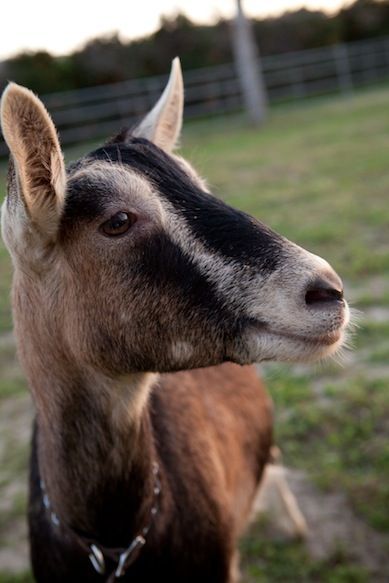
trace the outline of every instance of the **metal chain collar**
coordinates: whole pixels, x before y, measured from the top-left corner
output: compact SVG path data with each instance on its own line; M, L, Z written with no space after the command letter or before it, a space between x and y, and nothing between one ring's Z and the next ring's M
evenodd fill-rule
M99 544L95 541L82 537L76 533L68 526L61 521L53 509L43 480L40 481L40 485L43 496L43 505L49 515L50 520L54 527L58 529L62 527L69 531L79 544L88 554L89 559L96 572L102 575L106 575L106 568L105 557L109 557L113 561L117 562L117 567L108 577L106 581L110 582L123 576L128 568L136 559L141 549L146 543L146 537L159 510L159 499L161 491L161 485L159 473L159 466L157 462L153 462L152 470L154 478L154 485L153 490L154 498L152 507L150 513L150 519L148 523L136 537L131 542L127 548L123 549L114 549L106 548Z

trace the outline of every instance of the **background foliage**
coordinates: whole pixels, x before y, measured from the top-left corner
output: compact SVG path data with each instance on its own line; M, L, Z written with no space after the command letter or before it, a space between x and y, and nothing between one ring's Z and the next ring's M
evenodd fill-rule
M181 13L172 18L161 18L160 29L150 36L130 42L123 41L117 33L89 41L82 49L64 57L55 57L44 51L33 53L25 52L0 64L0 91L9 79L27 86L39 94L115 82L165 73L167 65L176 55L180 55L184 70L220 64L232 61L229 21L221 20L213 26L196 25ZM331 17L320 11L299 10L285 13L279 17L253 21L254 32L262 55L274 54L381 36L389 34L389 0L359 0Z

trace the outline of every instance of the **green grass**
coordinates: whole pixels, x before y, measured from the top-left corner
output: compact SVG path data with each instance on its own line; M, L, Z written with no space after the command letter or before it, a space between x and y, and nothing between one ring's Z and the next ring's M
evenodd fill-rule
M9 572L4 571L0 571L0 583L33 583L34 581L31 571L27 571L17 575Z
M377 295L372 293L363 295L358 298L358 305L361 309L370 307L374 306L378 306L389 307L389 290L387 291L382 291Z
M320 486L326 490L345 490L356 513L367 521L374 528L389 532L389 451L386 425L389 414L388 379L370 381L363 376L339 383L338 379L322 388L322 398L319 402L314 392L310 390L310 380L306 377L289 377L288 372L281 369L276 376L272 375L269 379L276 410L276 440L281 445L285 459L289 465L307 470Z
M301 542L267 542L263 536L264 525L259 522L251 532L251 536L246 538L241 545L241 558L246 567L246 572L243 583L319 583L367 583L369 579L368 573L362 568L351 564L350 557L340 549L325 561L315 561L311 560Z
M11 340L2 347L0 343L0 402L4 398L24 392L26 389L26 382L18 366L14 344Z
M8 255L1 242L0 245L0 332L12 329L12 322L10 308L10 286L12 270L11 269L11 264Z
M248 128L240 116L188 124L183 139L183 153L209 181L212 190L232 204L256 216L295 242L328 259L342 276L356 308L366 312L352 341L354 348L352 363L341 368L335 363L301 368L273 365L265 367L267 384L275 402L276 437L287 465L305 470L323 491L341 490L358 517L377 532L389 532L389 459L387 421L389 414L389 322L384 310L381 318L370 319L368 309L389 307L389 106L389 88L362 93L350 99L332 98L303 103L300 107L279 107L273 110L266 125L259 130ZM258 524L242 544L245 582L364 582L372 579L352 556L352 549L340 549L323 562L310 559L302 543L269 542L264 525ZM0 346L0 403L19 396L25 389L23 377L16 365L13 345ZM0 333L11 330L10 300L11 265L5 249L0 245ZM26 449L10 442L0 464L6 470L0 485L0 495L12 479L25 479ZM17 497L3 518L10 522L24 511L24 501ZM31 581L29 574L16 578L0 571L0 583ZM83 146L67 151L69 161L87 149ZM0 165L0 200L4 192L5 166Z

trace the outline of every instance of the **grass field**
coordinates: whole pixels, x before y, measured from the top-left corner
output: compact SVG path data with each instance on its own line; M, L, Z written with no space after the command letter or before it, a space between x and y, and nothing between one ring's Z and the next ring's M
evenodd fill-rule
M361 93L350 99L334 98L273 110L266 126L259 131L247 128L240 117L193 123L187 127L183 140L184 155L207 177L213 191L234 205L256 216L292 240L329 260L345 280L346 295L360 312L358 329L353 340L353 350L349 352L342 366L333 362L318 366L297 366L269 365L263 368L275 404L277 444L282 448L284 464L299 476L300 490L296 493L303 513L306 501L307 520L312 531L310 544L276 537L265 520L257 522L242 543L244 582L360 582L389 580L385 558L389 550L389 448L388 444L389 386L389 89ZM7 575L4 567L24 570L25 563L15 560L15 554L23 556L26 469L29 409L24 382L15 359L8 297L11 277L10 261L0 245L0 547L0 583L30 581L29 574ZM308 501L314 509L311 522L308 515ZM69 161L77 154L74 150L67 153ZM0 191L4 191L4 179L0 177ZM320 519L314 514L315 508L322 513Z

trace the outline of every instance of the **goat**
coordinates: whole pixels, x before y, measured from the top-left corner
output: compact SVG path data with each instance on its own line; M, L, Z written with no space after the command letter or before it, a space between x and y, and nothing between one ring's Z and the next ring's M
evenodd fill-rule
M18 352L36 408L30 467L29 522L32 567L37 582L101 581L150 581L231 583L237 579L237 540L244 531L272 444L271 402L252 364L265 360L304 361L320 359L333 353L342 345L349 317L340 279L327 262L285 239L260 222L215 198L191 166L173 152L181 131L184 87L178 59L174 60L168 84L157 104L135 129L125 131L65 169L56 129L41 101L29 90L10 83L1 100L1 129L11 152L6 201L2 208L2 233L13 262L12 304Z

